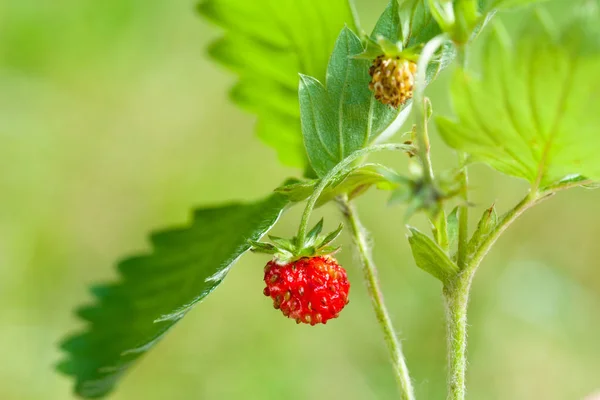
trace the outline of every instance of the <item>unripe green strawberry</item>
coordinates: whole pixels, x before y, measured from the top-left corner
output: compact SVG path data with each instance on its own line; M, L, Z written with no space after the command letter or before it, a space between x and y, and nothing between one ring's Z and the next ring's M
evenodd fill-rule
M384 104L388 104L397 109L413 96L414 79L417 67L416 63L399 57L387 57L382 55L376 58L369 70L369 74L373 78L369 84L369 89L374 92L376 99Z

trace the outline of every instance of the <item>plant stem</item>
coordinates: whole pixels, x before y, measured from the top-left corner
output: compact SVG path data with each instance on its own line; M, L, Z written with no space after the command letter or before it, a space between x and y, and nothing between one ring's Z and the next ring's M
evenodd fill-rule
M445 302L447 330L448 362L448 400L465 400L465 392L466 355L467 341L467 310L471 283L477 269L484 258L500 236L514 221L528 209L550 196L537 196L533 192L528 195L512 209L506 213L495 227L475 251L465 262L461 267L462 271L454 280L445 286L443 291Z
M446 35L442 34L435 37L428 42L423 49L419 57L415 81L415 87L413 97L413 107L415 114L416 139L417 141L417 154L421 162L423 170L423 178L426 184L431 184L434 179L432 166L429 151L429 140L427 130L427 122L428 118L424 93L427 81L427 69L430 62L439 48L448 40Z
M447 400L461 400L465 399L466 346L467 342L467 308L471 281L471 277L463 275L457 278L452 284L445 287L443 292L445 301L446 321L447 356L448 360L447 395Z
M413 150L411 145L391 143L385 144L373 145L356 151L351 154L341 161L324 176L319 182L312 194L308 200L304 210L297 235L297 241L298 247L303 247L306 237L310 216L318 200L325 188L331 184L338 176L341 173L356 160L361 158L369 154L386 150L397 150L406 152Z
M385 305L383 295L379 286L376 267L372 259L366 232L361 223L354 207L347 200L343 199L338 201L343 213L349 223L354 241L359 254L363 269L364 276L367 287L377 319L382 330L393 365L395 375L401 395L401 400L415 400L414 392L400 342L395 333L389 314Z
M459 221L458 234L457 257L457 264L460 269L464 269L466 260L469 237L468 226L469 217L468 212L469 212L468 203L468 171L464 161L466 157L463 153L459 153L459 161L461 165L460 179L461 185L461 190L460 194L463 202L463 204L459 206L459 216L458 214Z

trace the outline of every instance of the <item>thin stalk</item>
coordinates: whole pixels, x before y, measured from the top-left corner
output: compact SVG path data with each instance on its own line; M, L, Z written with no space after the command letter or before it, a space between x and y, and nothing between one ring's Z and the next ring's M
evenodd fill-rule
M465 263L457 278L445 286L443 291L445 302L447 330L448 362L448 400L465 400L465 384L467 337L467 312L471 283L477 269L491 248L506 229L521 215L528 209L551 195L536 196L534 193L530 193L512 209L503 216L501 220Z
M361 158L369 154L386 150L398 150L406 152L412 150L411 146L404 144L398 144L392 143L390 144L382 144L370 146L366 148L358 150L351 154L341 161L324 176L319 182L314 191L308 200L304 210L297 235L297 243L299 247L303 246L305 242L310 216L318 200L325 188L331 184L338 176L342 172L356 160Z
M384 336L392 363L393 364L395 377L397 381L402 400L414 400L415 398L410 376L402 350L401 344L396 335L389 314L385 305L383 295L380 288L377 276L377 270L372 258L368 241L368 236L360 221L356 211L352 205L344 199L340 199L339 203L343 213L351 228L352 236L360 257L365 281L375 314Z
M460 195L462 199L462 203L459 207L459 212L458 216L459 220L458 233L457 256L457 264L461 270L465 267L467 252L469 238L468 225L469 221L468 190L468 171L464 161L466 157L463 153L459 153L459 162L462 167L459 179L460 179L461 187Z
M431 184L434 179L432 166L430 156L430 148L427 130L427 113L424 93L426 85L428 65L437 51L448 39L446 35L442 34L435 37L426 44L419 57L415 81L415 87L413 97L413 107L415 114L415 120L417 147L417 155L421 162L423 169L423 178L426 184Z
M469 237L468 225L469 223L468 176L468 170L466 164L466 159L467 157L465 153L459 153L459 162L461 166L460 180L461 186L461 193L460 193L463 203L459 208L459 223L458 232L457 255L457 264L461 270L465 268ZM467 65L467 46L463 44L455 46L457 54L457 62L462 69L465 69ZM465 287L464 288L468 293L470 283L464 283ZM449 387L451 384L451 379L449 382ZM466 323L466 314L464 317Z

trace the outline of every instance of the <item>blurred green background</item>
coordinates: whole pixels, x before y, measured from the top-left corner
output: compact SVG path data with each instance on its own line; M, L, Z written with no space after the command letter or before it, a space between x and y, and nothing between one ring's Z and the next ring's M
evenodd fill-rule
M205 47L220 31L194 15L194 0L62 0L58 1L4 0L0 3L0 376L0 400L71 399L71 382L52 370L61 355L55 346L64 333L81 327L70 310L89 299L87 285L114 278L113 261L124 255L145 249L148 230L185 223L193 207L234 199L259 198L297 171L279 166L274 152L253 137L254 117L238 110L226 98L234 77L206 59ZM496 246L475 280L470 316L468 386L470 399L580 399L600 387L600 265L598 254L600 191L577 190L560 195L526 214ZM246 255L233 270L222 286L175 328L125 379L113 399L291 399L395 399L395 386L384 346L350 247L339 256L353 282L350 304L339 319L320 327L299 326L274 311L262 293L264 256ZM445 390L444 327L439 284L414 266L405 238L402 208L387 208L385 193L370 192L358 202L366 226L371 229L383 288L404 347L420 399L443 399ZM479 211L495 201L503 211L524 193L526 186L480 166L473 168L472 194ZM386 1L361 0L357 4L364 29L369 30ZM430 91L437 111L447 112L447 70ZM453 154L434 136L434 161L437 167L452 166ZM289 234L297 225L298 209L286 215L275 232ZM338 220L334 206L321 210L331 228ZM381 159L402 169L404 161L388 156Z

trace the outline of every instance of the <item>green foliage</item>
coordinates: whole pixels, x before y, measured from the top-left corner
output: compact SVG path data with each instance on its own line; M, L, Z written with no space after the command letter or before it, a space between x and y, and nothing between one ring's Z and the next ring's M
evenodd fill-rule
M368 87L371 78L368 73L370 61L354 58L364 50L360 40L349 28L343 28L338 38L327 69L326 87L316 79L305 75L301 76L299 94L303 137L311 165L319 176L323 176L337 164L353 152L370 144L393 122L399 111L378 102Z
M322 218L306 235L304 242L300 243L297 236L289 239L268 235L272 243L265 243L254 241L250 241L252 246L251 251L261 253L273 255L276 260L281 263L287 263L303 257L310 257L330 255L338 251L341 247L331 246L331 243L339 236L343 229L343 224L341 224L333 231L325 235L321 235L325 221Z
M415 261L418 267L432 275L445 284L449 282L459 271L458 267L448 256L441 247L430 238L413 227L408 227L410 234L408 238Z
M397 0L390 0L386 8L378 20L370 36L371 39L376 40L380 37L382 37L392 42L395 42L401 38L401 23L398 2Z
M506 9L536 4L539 3L546 2L549 0L483 0L479 2L481 3L481 8L484 12L488 12L495 9Z
M416 62L420 51L426 43L441 32L440 27L432 16L426 1L422 0L412 0L402 1L399 6L397 0L391 0L385 10L379 18L373 31L367 39L367 49L358 57L372 59L383 54L392 57L398 56L402 58L409 59ZM452 60L453 55L449 48L445 48L438 58L430 64L428 74L428 81Z
M257 133L262 140L277 151L280 160L287 165L304 168L308 165L302 140L297 92L299 73L307 74L322 80L325 76L325 69L339 31L345 25L356 30L353 13L348 0L263 0L257 1L235 0L204 0L199 6L200 13L226 29L225 35L210 46L209 52L216 61L232 69L239 77L239 81L232 90L232 98L235 102L258 116Z
M459 234L459 207L455 207L450 213L447 217L447 225L448 239L449 249L453 248L456 243L457 243Z
M407 184L408 182L394 172L378 164L366 164L359 167L355 167L327 186L317 201L315 206L319 207L340 195L347 195L349 200L356 198L374 185L383 190L393 190L403 183ZM288 197L291 202L300 202L308 199L315 189L320 180L309 180L307 181L299 182L288 184L276 189L276 191L283 194Z
M452 83L452 101L458 119L437 118L437 125L442 136L450 146L470 154L473 160L486 163L501 172L528 180L537 188L542 188L572 175L580 175L592 179L600 179L600 164L597 160L600 153L600 137L597 132L600 120L597 108L600 101L600 31L588 12L588 17L579 18L559 33L550 32L537 17L530 23L514 45L499 25L486 40L482 79L476 79L469 73L459 70Z
M492 231L496 226L498 222L498 216L494 205L484 211L478 223L477 227L470 240L468 244L468 249L467 251L470 255L480 244Z
M441 32L440 27L433 17L430 11L427 0L406 0L401 2L399 10L401 23L402 41L405 48L421 45L426 43Z
M88 323L87 331L64 340L62 348L70 354L58 367L61 371L76 378L76 394L86 398L102 397L111 391L128 368L159 341L175 323L185 316L190 309L214 290L223 280L231 267L250 247L249 241L259 240L277 220L288 201L282 194L274 194L264 200L253 203L238 203L212 208L200 209L195 212L192 224L185 228L164 231L151 235L152 253L124 259L118 266L121 278L118 283L94 287L93 292L96 299L95 304L79 309L78 315Z

